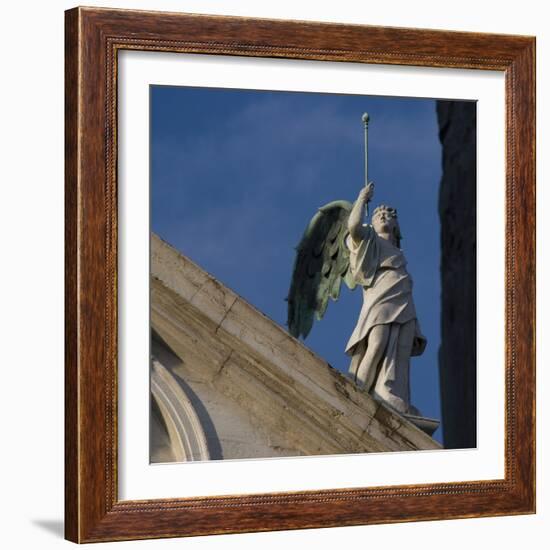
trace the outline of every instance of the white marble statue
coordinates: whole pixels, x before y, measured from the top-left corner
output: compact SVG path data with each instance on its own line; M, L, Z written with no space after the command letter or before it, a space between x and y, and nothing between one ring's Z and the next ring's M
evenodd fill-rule
M362 287L363 305L355 328L346 346L346 352L352 357L349 371L358 385L402 413L419 415L419 411L410 404L409 364L411 355L419 355L425 350L426 340L421 333L412 294L413 282L406 268L406 259L400 247L401 234L395 209L380 204L374 211L371 224L363 224L363 218L374 191L374 184L370 183L363 188L353 206L348 219L349 235L344 240L350 252L350 269L356 284Z
M356 326L346 346L346 353L351 356L350 374L358 387L371 394L402 414L421 416L419 412L410 402L409 366L411 356L423 353L427 342L421 333L412 296L412 280L406 268L407 263L400 246L401 237L396 209L381 205L374 210L370 224L364 223L374 191L374 183L367 183L353 204L344 200L334 201L319 208L308 225L296 250L296 256L288 298L288 329L293 336L306 338L312 327L314 318L321 319L325 313L329 299L338 300L342 280L351 289L362 287L363 304ZM368 182L367 156L369 115L365 113L362 118L365 131L365 182Z

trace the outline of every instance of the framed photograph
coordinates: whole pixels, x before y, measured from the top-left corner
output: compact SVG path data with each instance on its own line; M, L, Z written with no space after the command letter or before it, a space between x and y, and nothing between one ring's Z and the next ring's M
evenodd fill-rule
M535 39L530 37L75 7L66 12L66 535L75 543L533 513L535 508Z

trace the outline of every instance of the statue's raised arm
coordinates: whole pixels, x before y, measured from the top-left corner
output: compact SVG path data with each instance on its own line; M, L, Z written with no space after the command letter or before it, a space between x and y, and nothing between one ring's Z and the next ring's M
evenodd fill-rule
M353 240L358 243L365 238L365 229L363 225L363 217L366 210L368 216L368 203L372 198L374 191L374 183L370 182L366 187L362 188L353 206L348 219L348 230Z

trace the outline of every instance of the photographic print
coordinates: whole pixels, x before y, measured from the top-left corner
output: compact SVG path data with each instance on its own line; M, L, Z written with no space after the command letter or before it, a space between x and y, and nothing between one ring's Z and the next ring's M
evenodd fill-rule
M462 448L476 447L476 102L470 101L191 87L150 86L151 298L151 390L150 459L152 463Z

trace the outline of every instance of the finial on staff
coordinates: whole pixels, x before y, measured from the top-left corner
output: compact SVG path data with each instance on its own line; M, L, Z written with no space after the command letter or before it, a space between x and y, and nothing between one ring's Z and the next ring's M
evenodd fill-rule
M369 121L370 117L369 117L368 113L365 112L362 116L362 120L365 126L368 126Z

